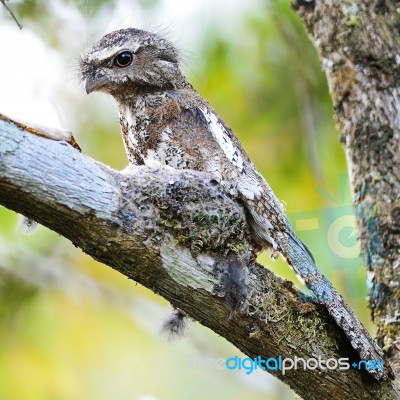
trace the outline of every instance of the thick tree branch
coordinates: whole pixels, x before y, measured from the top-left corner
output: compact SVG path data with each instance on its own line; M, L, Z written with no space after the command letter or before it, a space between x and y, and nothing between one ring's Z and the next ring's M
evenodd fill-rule
M369 299L373 320L377 328L378 341L387 353L395 374L400 383L400 235L400 47L399 1L374 0L355 0L343 2L327 1L299 1L293 3L302 18L323 62L333 100L336 121L341 133L341 139L345 147L348 161L362 250L371 280Z
M177 171L170 169L154 171L143 167L123 173L114 171L84 156L65 142L50 140L32 134L8 121L0 119L0 203L35 220L66 237L88 254L156 292L200 322L231 342L250 357L268 357L338 358L345 357L357 361L357 355L323 308L299 301L297 292L290 283L275 276L268 270L253 262L250 237L243 208L233 199L224 194L207 175L191 171ZM278 371L272 373L305 398L360 399L377 397L395 400L396 394L391 382L378 382L367 374L351 369L346 372L299 370L282 374Z

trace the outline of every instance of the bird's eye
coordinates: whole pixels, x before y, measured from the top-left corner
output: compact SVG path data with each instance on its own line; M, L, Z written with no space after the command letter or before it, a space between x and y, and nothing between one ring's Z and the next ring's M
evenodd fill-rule
M133 60L133 56L131 52L127 51L123 51L116 56L115 61L114 61L117 66L123 68L121 67L126 67L130 65L131 64Z

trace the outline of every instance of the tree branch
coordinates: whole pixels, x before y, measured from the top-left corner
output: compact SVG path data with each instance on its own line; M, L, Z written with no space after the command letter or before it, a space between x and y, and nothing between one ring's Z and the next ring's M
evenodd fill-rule
M20 29L24 28L22 26L14 14L11 10L7 5L5 2L9 0L0 0L4 7L9 13L12 18L19 28Z
M33 219L66 237L88 254L161 295L193 318L228 340L250 357L269 357L336 358L348 358L352 361L358 358L347 339L332 321L324 308L299 301L297 292L290 283L279 278L252 260L252 247L244 210L236 201L225 194L208 175L193 171L177 171L172 169L152 170L142 167L123 172L117 172L81 154L69 144L40 137L3 118L0 122L0 204ZM391 382L378 382L367 374L351 369L347 371L316 371L299 369L282 375L280 371L271 372L304 398L359 399L376 397L397 398Z
M378 341L388 355L390 363L400 386L400 254L399 250L400 216L400 60L399 44L400 40L399 17L400 2L380 0L355 0L343 2L323 1L298 1L293 3L305 23L306 27L323 63L334 105L335 118L341 133L341 140L345 147L351 180L363 258L368 268L371 281L369 292L369 302L377 332Z

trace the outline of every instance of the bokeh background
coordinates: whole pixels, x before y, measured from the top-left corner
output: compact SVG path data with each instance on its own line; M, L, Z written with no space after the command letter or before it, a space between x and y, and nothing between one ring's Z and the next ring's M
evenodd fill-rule
M318 265L339 289L366 325L371 329L366 304L365 274L357 243L344 155L332 118L332 106L319 61L298 17L290 8L290 0L131 0L25 0L12 0L7 3L24 27L20 30L0 4L0 112L17 118L72 130L84 153L117 169L123 169L127 163L119 132L117 110L113 100L103 95L86 95L77 77L78 55L91 43L112 30L132 26L157 31L172 40L182 51L182 67L192 83L232 128L277 195L284 203L295 228L316 256ZM62 237L43 227L28 237L17 230L18 215L0 206L0 400L75 400L238 399L294 399L293 393L270 374L219 369L217 360L241 354L237 349L198 323L193 322L183 340L170 343L160 334L160 326L170 311L167 302L108 267L94 261ZM296 281L285 264L262 255L259 261L280 275Z

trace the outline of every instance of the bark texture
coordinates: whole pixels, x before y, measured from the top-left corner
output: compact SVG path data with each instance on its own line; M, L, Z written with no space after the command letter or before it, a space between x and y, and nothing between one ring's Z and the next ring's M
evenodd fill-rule
M385 0L330 1L295 1L293 5L298 11L320 56L327 77L334 108L334 114L346 152L363 257L369 271L369 302L373 321L377 328L377 339L388 356L398 383L400 378L400 170L400 2Z
M353 363L359 357L351 347L347 339L330 318L325 308L299 301L297 292L290 283L279 278L252 260L252 246L243 209L239 204L221 191L207 175L192 171L152 170L143 167L121 173L112 170L81 154L67 143L43 138L22 129L8 120L0 119L0 204L32 218L69 239L85 252L161 295L195 319L231 342L250 357L268 357L337 358L349 358ZM376 398L397 399L399 394L391 381L378 382L369 375L351 368L347 371L301 370L289 371L283 376L280 371L271 372L305 399L365 399Z

